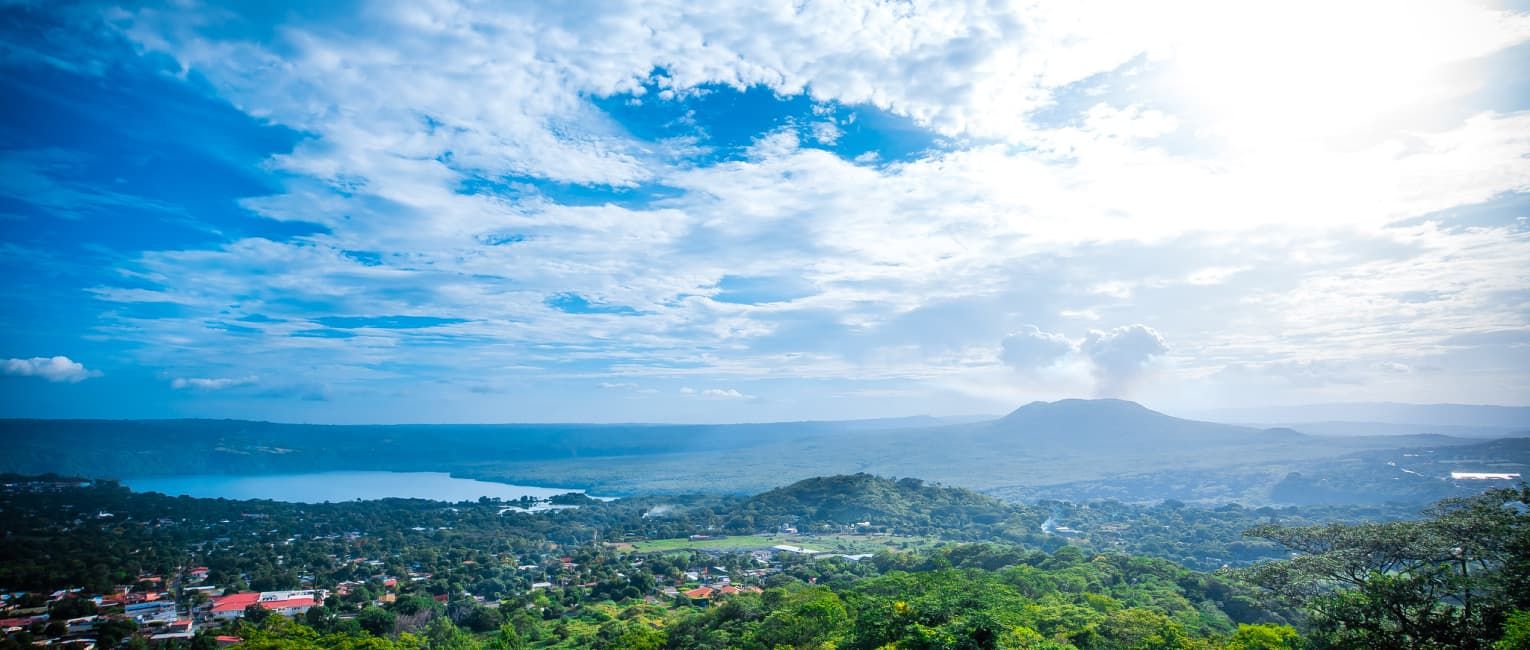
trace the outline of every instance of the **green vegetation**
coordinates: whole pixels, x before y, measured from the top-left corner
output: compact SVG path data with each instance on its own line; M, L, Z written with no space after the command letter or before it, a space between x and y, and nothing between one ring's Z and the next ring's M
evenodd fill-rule
M1159 561L1113 556L1088 557L1071 547L1052 555L984 545L966 545L927 555L885 554L868 566L871 576L815 575L812 585L790 570L762 593L730 596L709 607L656 603L635 598L616 601L585 601L555 617L546 613L559 602L541 595L503 601L497 611L515 613L502 627L475 632L448 608L422 608L427 615L408 629L376 638L363 623L313 627L273 616L259 623L243 622L228 631L244 637L249 648L761 648L1259 648L1292 646L1259 644L1272 639L1285 643L1296 635L1292 628L1270 622L1237 624L1215 601L1236 600L1236 586Z
M508 510L493 500L452 504L404 499L315 505L177 498L131 493L109 482L85 485L66 480L11 481L0 495L5 544L0 545L0 587L27 592L6 607L50 609L58 619L99 613L107 622L87 634L104 647L141 644L149 631L126 620L119 604L95 605L82 598L47 599L56 588L79 587L83 594L167 588L172 596L192 583L186 567L206 565L214 591L328 589L330 598L292 619L253 606L234 624L204 620L188 647L211 647L217 634L240 636L246 648L857 648L1350 648L1519 648L1530 633L1530 600L1520 588L1530 577L1530 487L1441 502L1417 520L1308 525L1315 513L1230 507L1207 510L1170 502L1149 508L1114 504L1008 505L975 492L856 474L809 480L750 497L663 497L587 503L576 509L533 514ZM1252 521L1250 542L1281 558L1208 574L1165 559L1113 550L1135 530L1200 529L1220 549L1220 527ZM823 551L878 548L870 558L779 553L767 561L742 551L791 541ZM0 642L4 650L67 634L59 622L36 621ZM1112 532L1040 533L1043 518L1085 528L1111 526ZM182 615L205 618L205 597L181 594ZM680 545L691 534L723 535L748 524L755 532ZM787 526L799 528L799 535L761 534Z
M1530 487L1517 490L1496 490L1475 498L1447 500L1431 508L1423 520L1372 524L1305 527L1263 526L1250 531L1250 535L1271 539L1300 554L1291 559L1260 564L1239 573L1250 582L1262 586L1287 603L1309 611L1312 633L1326 644L1341 647L1484 647L1502 631L1507 638L1512 622L1522 626L1524 611L1530 609L1530 520Z
M878 535L827 534L810 536L788 535L752 535L730 536L701 539L681 538L637 541L617 546L618 550L626 550L639 553L667 552L685 550L708 551L743 551L768 549L777 545L790 545L811 549L819 552L848 554L873 553L882 550L915 550L928 548L940 543L939 538L918 536L890 535Z

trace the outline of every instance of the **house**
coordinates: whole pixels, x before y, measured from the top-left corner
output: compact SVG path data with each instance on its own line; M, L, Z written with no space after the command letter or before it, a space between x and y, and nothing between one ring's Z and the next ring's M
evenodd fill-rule
M209 568L204 566L192 567L188 572L188 576L191 580L199 582L207 579L210 573Z
M142 625L173 622L177 619L177 611L175 603L168 600L159 600L148 602L130 604L124 607L124 613L130 618Z
M48 616L44 614L40 616L31 616L0 619L0 631L7 633L14 631L28 628L36 623L45 622L48 620Z
M242 617L246 608L258 602L260 598L260 592L242 592L234 594L213 598L210 613L213 618L219 620L234 620Z
M214 598L211 613L212 617L219 620L233 620L242 617L246 608L257 603L269 611L291 617L304 613L312 607L321 605L329 593L324 590L301 590L297 591L245 592Z
M304 596L279 600L260 601L260 605L270 611L290 617L305 613L311 608L323 604L312 596Z
M104 619L100 616L93 615L69 619L66 623L66 630L68 634L83 634L94 630Z
M683 596L693 605L705 606L710 604L716 591L710 587L703 586L684 592Z
M214 638L216 643L220 648L227 647L241 643L243 640L241 637L228 635L220 635Z
M173 639L190 640L195 636L195 630L193 622L189 620L178 620L160 628L147 638L152 642L165 642Z
M746 593L758 594L763 593L763 589L757 586L750 585L742 587L731 585L727 585L717 590L720 595L736 595Z

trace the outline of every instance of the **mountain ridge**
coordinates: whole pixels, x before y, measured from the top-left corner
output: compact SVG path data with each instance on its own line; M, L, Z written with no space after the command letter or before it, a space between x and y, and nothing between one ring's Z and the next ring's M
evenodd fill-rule
M1035 401L1022 406L989 425L989 430L1022 437L1025 441L1060 446L1110 442L1130 444L1209 444L1255 440L1270 430L1175 417L1149 408L1132 400L1108 399L1067 399L1050 402ZM1290 429L1277 432L1284 437L1304 435Z

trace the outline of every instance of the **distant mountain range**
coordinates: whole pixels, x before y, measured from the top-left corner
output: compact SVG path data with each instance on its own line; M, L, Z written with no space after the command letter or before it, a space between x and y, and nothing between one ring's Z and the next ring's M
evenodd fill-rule
M1262 426L1285 426L1316 435L1405 435L1426 433L1479 438L1519 437L1530 436L1530 407L1452 404L1409 404L1379 402L1375 403L1337 403L1274 407L1223 409L1201 412L1196 415L1213 421Z
M695 492L749 493L811 476L866 472L887 476L914 476L1012 497L1045 497L1051 485L1075 498L1099 496L1257 502L1270 500L1271 489L1290 472L1316 472L1362 452L1383 454L1362 462L1382 476L1398 471L1381 463L1404 461L1401 450L1432 450L1473 445L1480 440L1438 435L1324 436L1286 428L1267 428L1176 418L1124 400L1068 400L1029 403L997 419L919 418L725 425L610 424L398 425L308 425L228 420L111 421L107 420L0 420L0 437L8 444L0 459L0 470L32 474L48 472L110 478L182 474L242 474L356 470L435 471L514 483L584 488L601 495ZM1490 463L1507 451L1459 455ZM1449 463L1435 463L1428 470L1448 477ZM1386 500L1388 483L1380 482L1375 497ZM1518 457L1498 459L1514 468ZM1356 489L1372 489L1362 480Z
M1135 402L1113 399L1066 399L1053 402L1032 402L997 420L985 424L983 428L1031 443L1057 447L1074 447L1082 445L1107 444L1131 447L1173 445L1219 445L1267 441L1275 438L1289 440L1301 438L1303 434L1287 429L1264 429L1177 418L1147 408Z

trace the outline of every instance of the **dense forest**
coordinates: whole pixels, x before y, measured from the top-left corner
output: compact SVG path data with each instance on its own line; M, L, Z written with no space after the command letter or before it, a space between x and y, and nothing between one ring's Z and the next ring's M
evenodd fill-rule
M558 499L573 508L534 512L489 499L452 504L411 499L311 504L178 498L130 492L115 483L8 477L1 501L0 587L20 595L8 607L48 607L57 617L94 613L77 599L48 599L49 591L71 588L104 595L152 576L177 581L191 565L205 565L214 593L305 588L331 589L329 600L293 620L256 610L232 625L204 625L188 645L206 647L219 635L243 638L243 647L614 648L1069 648L1513 647L1530 635L1529 601L1518 585L1530 583L1530 489L1504 490L1439 503L1411 520L1380 510L1201 508L1171 502L1150 507L1052 502L1022 506L916 480L854 475L812 479L750 497L652 497L603 502L572 495ZM721 538L790 527L814 545L845 538L882 545L867 556L778 553L769 558L745 548L641 550L645 540ZM97 641L134 645L144 639L104 608L113 624L98 628ZM719 584L752 588L697 601L687 591ZM1248 557L1199 570L1181 559L1241 554ZM9 645L48 635L42 622L8 637ZM209 593L182 594L182 606L194 613ZM1339 517L1371 521L1357 524L1318 523Z

